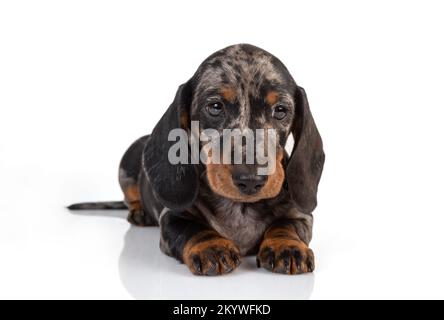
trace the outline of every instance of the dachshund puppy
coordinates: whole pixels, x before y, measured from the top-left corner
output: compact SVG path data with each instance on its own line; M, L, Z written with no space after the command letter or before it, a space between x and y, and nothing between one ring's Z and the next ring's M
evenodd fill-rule
M193 274L200 275L219 275L231 272L239 265L242 256L257 254L257 266L277 273L296 274L313 272L315 265L313 252L308 246L312 236L312 212L317 204L317 191L325 159L321 138L311 114L305 91L296 84L286 67L272 54L251 45L241 44L228 47L213 54L201 64L192 78L178 88L174 101L157 124L151 134L137 140L124 155L120 166L119 181L125 197L125 202L73 204L69 209L129 209L128 221L139 226L160 226L161 234L160 247L163 252L186 264ZM199 133L209 128L221 133L224 129L273 129L276 134L275 170L269 175L258 175L260 164L256 161L250 164L234 164L184 161L173 164L169 158L169 150L177 141L171 141L169 136L173 129L182 129L191 136L191 124L194 120L199 122ZM291 155L286 154L284 147L291 133L295 142Z

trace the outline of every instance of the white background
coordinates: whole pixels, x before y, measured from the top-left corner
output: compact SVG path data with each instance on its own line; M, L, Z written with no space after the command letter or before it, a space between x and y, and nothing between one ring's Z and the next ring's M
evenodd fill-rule
M313 298L444 298L443 209L444 154L442 145L444 106L444 26L442 1L93 1L17 1L0 2L0 298L233 298ZM319 206L315 212L314 239L311 245L316 255L317 269L313 275L291 277L272 274L255 268L254 259L246 259L241 268L232 274L218 278L193 277L183 265L159 253L157 229L130 228L121 213L71 214L63 208L71 202L94 200L118 200L122 198L117 181L117 170L120 157L132 141L150 131L172 100L178 85L188 80L202 60L218 49L240 42L255 44L273 53L285 63L298 83L306 89L314 116L324 140L327 158L319 193Z

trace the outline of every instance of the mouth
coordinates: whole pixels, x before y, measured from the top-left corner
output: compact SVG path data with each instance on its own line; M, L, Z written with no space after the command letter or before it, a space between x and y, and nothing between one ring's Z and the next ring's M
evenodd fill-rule
M257 175L257 166L239 165L211 164L207 164L206 169L206 175L208 183L213 192L223 197L233 201L251 203L276 197L281 191L284 180L284 170L282 165L283 151L277 155L276 167L273 173L269 175Z

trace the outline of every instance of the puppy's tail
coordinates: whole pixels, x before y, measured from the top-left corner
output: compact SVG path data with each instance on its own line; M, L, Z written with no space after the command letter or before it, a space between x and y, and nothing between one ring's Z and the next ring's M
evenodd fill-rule
M73 210L71 211L78 210L124 210L128 209L127 205L122 201L113 201L111 202L97 202L83 203L73 204L67 207L68 210Z

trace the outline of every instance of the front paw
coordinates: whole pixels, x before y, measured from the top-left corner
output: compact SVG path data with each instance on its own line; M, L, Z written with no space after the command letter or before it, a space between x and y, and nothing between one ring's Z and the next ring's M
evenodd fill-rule
M233 241L217 236L206 239L189 241L185 247L183 253L184 262L193 274L198 275L204 275L211 276L229 273L239 266L240 262L240 254L239 250Z
M306 244L299 240L280 238L266 238L262 243L257 258L257 266L262 267L275 273L292 274L299 274L313 272L315 265L313 252Z

